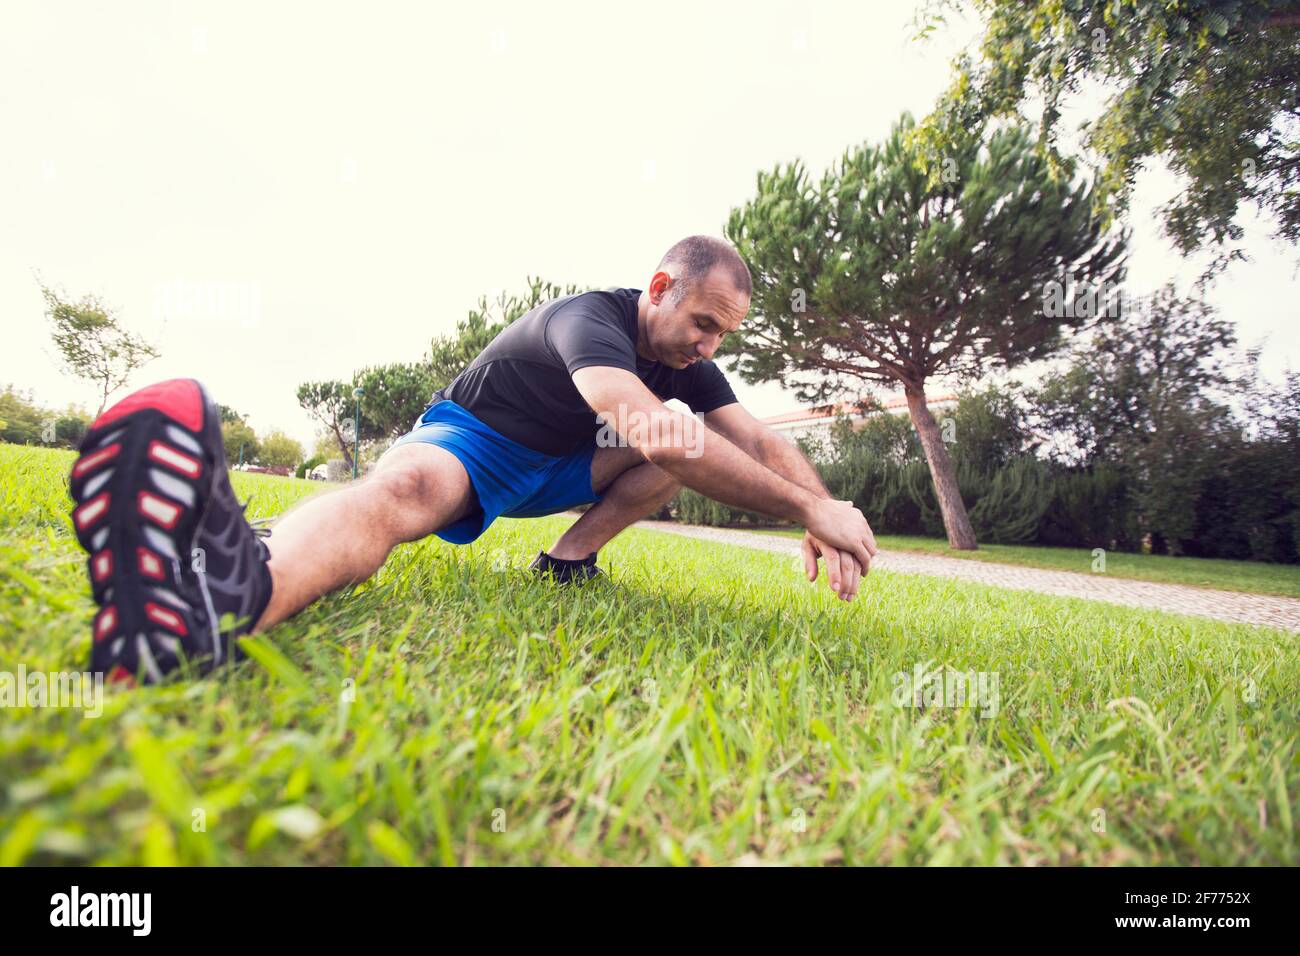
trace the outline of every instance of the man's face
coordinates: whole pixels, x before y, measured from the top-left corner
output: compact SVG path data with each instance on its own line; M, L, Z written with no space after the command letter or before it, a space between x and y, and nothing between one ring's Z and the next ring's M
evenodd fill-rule
M673 368L685 368L699 360L711 358L727 334L738 329L749 310L749 296L736 289L723 269L715 269L705 279L698 281L680 303L672 303L677 290L676 281L666 272L659 272L652 278L649 290L651 300L647 328L650 349L658 361Z

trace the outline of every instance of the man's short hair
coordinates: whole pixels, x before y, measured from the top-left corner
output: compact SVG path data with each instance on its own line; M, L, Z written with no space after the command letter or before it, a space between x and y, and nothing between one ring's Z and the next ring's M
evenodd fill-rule
M721 267L726 270L736 290L748 295L752 295L752 281L750 272L745 262L730 244L723 240L704 235L694 235L679 241L666 252L658 266L659 271L671 264L680 267L680 271L675 277L672 305L677 306L694 287L696 283L708 275L714 268Z

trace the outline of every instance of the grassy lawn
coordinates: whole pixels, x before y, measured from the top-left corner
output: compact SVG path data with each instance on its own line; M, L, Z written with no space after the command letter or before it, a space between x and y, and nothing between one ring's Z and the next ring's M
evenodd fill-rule
M1300 598L1300 565L1283 565L1258 562L1136 554L1112 551L1105 554L1105 574L1112 577L1180 584L1251 593L1279 595ZM1094 557L1089 549L1015 545L981 544L979 550L971 552L949 550L945 539L905 535L876 535L881 549L930 553L967 560L1001 563L1091 574ZM802 530L752 529L762 533L801 538Z
M1300 663L1294 634L921 577L873 573L857 602L846 606L798 575L789 557L634 530L601 552L614 583L567 591L531 579L522 567L564 524L564 518L500 523L474 547L454 548L434 539L401 547L374 579L327 599L247 646L254 659L206 680L112 693L98 719L70 709L0 709L0 863L376 864L609 863L1077 864L1294 864L1300 861L1296 837ZM71 454L0 446L0 669L59 670L85 666L92 608L70 527L64 478ZM978 706L898 693L900 674L922 676L941 663L988 679ZM253 515L273 514L319 486L287 479L235 476Z

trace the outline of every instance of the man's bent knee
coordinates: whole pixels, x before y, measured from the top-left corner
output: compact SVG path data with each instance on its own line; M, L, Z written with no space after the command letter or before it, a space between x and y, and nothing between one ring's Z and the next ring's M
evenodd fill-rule
M649 462L637 448L618 446L616 447L598 447L593 456L591 469L593 490L602 495L619 478L637 468L648 466Z
M467 514L476 502L466 469L455 456L443 448L426 443L411 442L389 449L373 472L358 489L380 505L380 517L401 540L414 540L433 533Z
M680 482L661 468L643 459L641 463L634 466L611 478L603 488L596 488L597 492L603 496L614 495L621 497L630 497L638 501L668 500L682 488Z
M658 495L669 496L677 493L683 487L680 482L667 472L648 462L646 467L650 468L655 479L655 487Z

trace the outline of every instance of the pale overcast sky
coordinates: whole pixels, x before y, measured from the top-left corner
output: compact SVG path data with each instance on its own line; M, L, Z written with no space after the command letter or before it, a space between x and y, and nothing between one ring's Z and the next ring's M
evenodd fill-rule
M346 376L364 364L418 360L432 335L449 331L482 294L520 289L530 273L562 284L644 286L665 248L692 232L719 235L729 211L753 195L756 171L802 157L815 179L852 144L881 138L904 109L922 116L949 79L948 61L970 30L958 24L924 45L909 40L913 2L586 3L445 5L426 3L106 3L6 0L0 20L0 304L5 326L0 382L34 390L41 404L96 403L91 389L63 377L55 364L34 272L75 296L97 292L164 353L133 384L186 374L203 379L220 401L247 413L259 432L277 426L308 442L314 429L293 398L299 381ZM1300 366L1293 251L1267 241L1267 228L1250 225L1252 264L1233 268L1210 297L1250 343L1269 336L1266 371ZM1173 187L1168 177L1154 173L1139 188L1129 285L1137 293L1197 271L1170 253L1149 212ZM795 404L780 388L737 388L758 415L786 411Z

